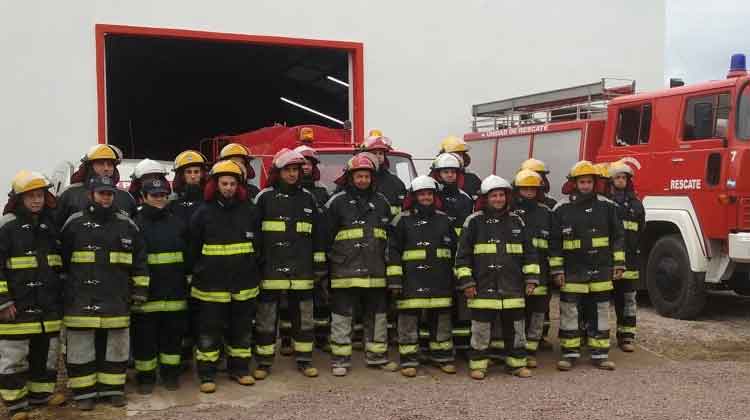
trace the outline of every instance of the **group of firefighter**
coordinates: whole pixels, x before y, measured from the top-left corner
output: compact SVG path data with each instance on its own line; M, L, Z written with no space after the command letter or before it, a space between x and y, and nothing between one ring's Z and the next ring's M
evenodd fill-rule
M549 197L548 170L540 160L527 159L510 182L493 174L482 180L469 170L469 146L458 137L445 138L428 174L416 177L408 189L389 167L390 140L374 129L336 180L337 190L331 195L320 184L319 156L309 143L276 153L263 190L253 186L252 156L242 144L228 143L212 167L201 153L189 149L175 157L173 183L160 163L145 158L136 166L128 192L118 188L121 151L110 145L96 145L86 153L68 188L54 198L49 181L40 173L22 170L15 176L0 225L0 395L14 420L26 419L31 406L64 404L65 395L56 391L58 358L64 338L68 385L80 410L92 410L98 400L122 407L126 402L124 389L129 361L134 364L138 393L151 394L158 378L166 389L175 390L185 365L194 360L201 392L214 393L220 364L238 384L249 385L270 375L281 333L281 354L292 355L305 378L319 375L311 362L315 345L330 353L332 375L343 376L350 371L353 348L362 347L366 366L414 377L421 362L432 364L447 374L454 374L457 349L467 356L470 377L484 379L492 360L517 377L530 377L547 334L551 288L560 289L560 371L573 368L585 344L594 366L610 371L609 304L614 299L617 317L617 344L626 352L634 351L638 265L638 236L644 224L644 211L634 192L630 167L621 161L604 166L581 161L571 168L559 203ZM389 358L389 337L398 343L398 364Z

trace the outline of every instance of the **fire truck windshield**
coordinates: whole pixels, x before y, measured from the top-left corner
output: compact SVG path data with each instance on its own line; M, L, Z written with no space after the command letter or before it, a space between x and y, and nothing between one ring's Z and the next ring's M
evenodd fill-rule
M737 128L737 133L736 138L744 140L750 140L750 83L746 83L743 88L738 99Z
M318 152L321 160L319 167L321 174L320 184L328 189L329 193L335 192L337 186L334 182L342 173L347 162L353 155L345 153L334 153ZM388 158L390 165L390 171L398 176L407 187L411 184L411 180L416 177L416 171L412 161L407 157L396 155L389 155Z

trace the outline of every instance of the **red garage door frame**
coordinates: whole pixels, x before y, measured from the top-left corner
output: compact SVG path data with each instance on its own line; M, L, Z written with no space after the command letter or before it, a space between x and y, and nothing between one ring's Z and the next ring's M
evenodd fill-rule
M102 144L107 142L106 120L105 36L109 34L128 35L136 35L152 37L194 39L272 45L322 48L343 50L349 53L351 71L352 129L355 141L360 142L364 137L364 43L354 42L254 35L223 33L177 29L129 26L102 24L95 24L95 33L97 94L98 128L98 142Z

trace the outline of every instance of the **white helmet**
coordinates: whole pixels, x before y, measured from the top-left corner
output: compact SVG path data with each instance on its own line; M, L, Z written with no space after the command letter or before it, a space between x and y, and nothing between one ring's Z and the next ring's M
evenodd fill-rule
M414 192L428 189L433 191L437 189L437 184L433 178L425 175L421 175L412 180L411 185L411 191Z
M631 167L626 163L620 160L621 161L612 162L608 168L608 171L611 178L618 174L625 174L632 177L633 175L633 171Z
M149 159L144 159L135 166L133 174L131 176L132 179L138 179L142 178L145 174L152 174L167 175L167 170L163 165L156 161Z
M511 184L506 180L496 175L490 175L481 182L481 194L484 195L488 194L491 191L497 189L512 189Z
M456 154L449 153L442 153L437 156L433 162L432 167L433 170L449 169L453 169L460 170L462 167L462 163Z

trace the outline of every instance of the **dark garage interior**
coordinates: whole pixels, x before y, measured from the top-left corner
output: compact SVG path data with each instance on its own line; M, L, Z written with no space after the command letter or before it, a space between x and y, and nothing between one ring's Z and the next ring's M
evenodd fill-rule
M107 116L108 142L122 148L126 157L171 160L182 150L199 147L201 138L238 134L278 123L290 125L317 124L340 129L340 124L280 101L280 97L285 97L342 121L348 119L349 111L348 87L329 80L328 76L348 82L348 53L342 50L308 47L282 46L223 41L166 38L110 34L105 37Z

